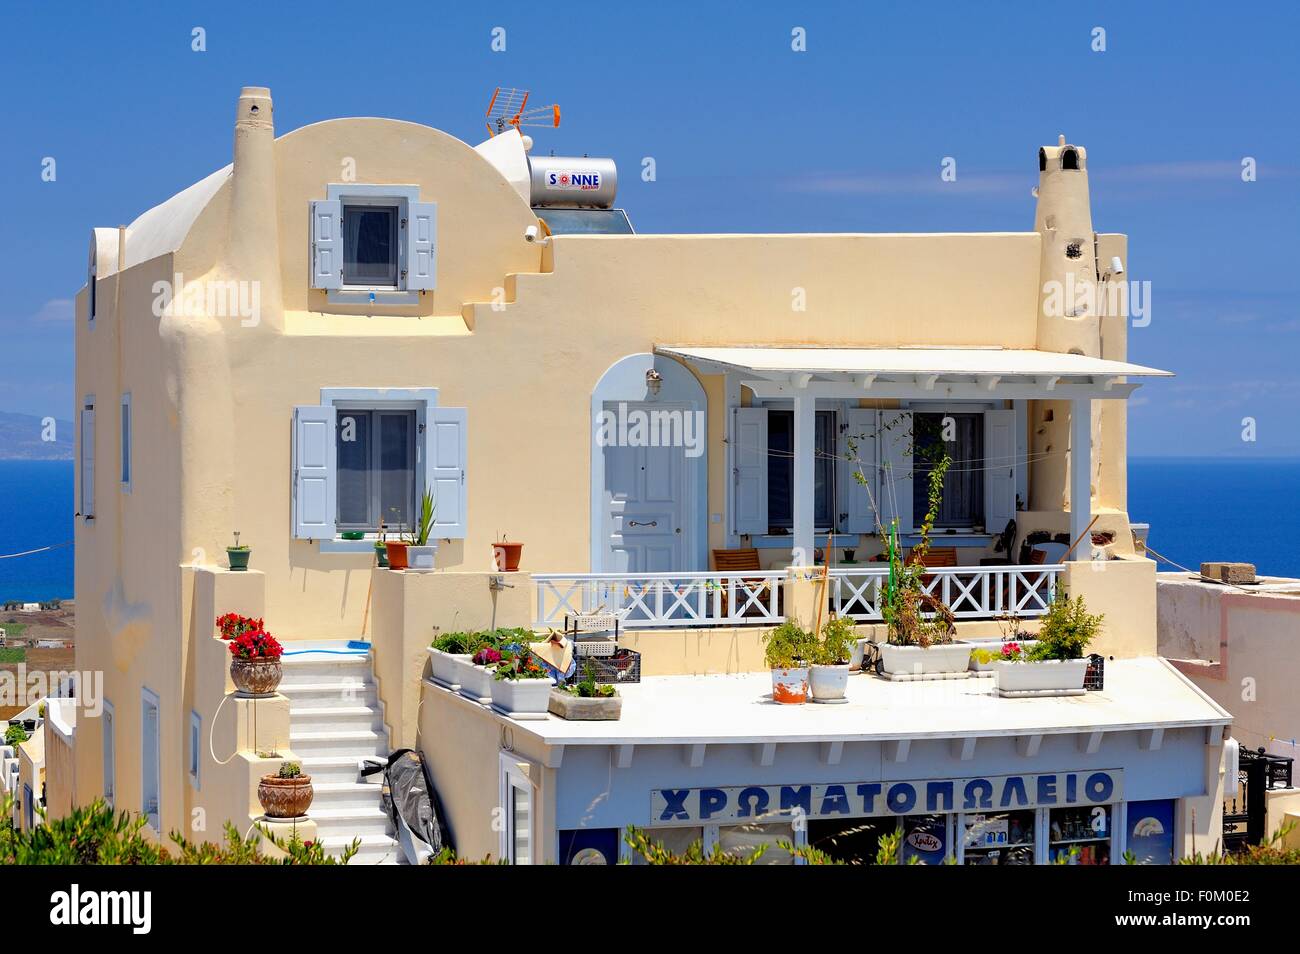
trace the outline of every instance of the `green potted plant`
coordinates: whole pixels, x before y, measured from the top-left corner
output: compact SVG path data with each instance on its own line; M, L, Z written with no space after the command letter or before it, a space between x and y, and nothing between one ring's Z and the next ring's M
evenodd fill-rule
M266 817L278 819L298 818L305 815L313 799L314 791L311 781L311 776L303 774L300 763L292 761L284 761L276 774L263 775L258 785L257 794Z
M952 459L943 453L934 463L928 475L928 501L918 540L907 560L902 559L896 520L892 522L886 536L889 577L880 608L887 627L887 642L879 646L882 669L892 675L932 676L962 673L968 670L971 646L955 641L955 618L950 608L925 591L924 579L927 572L923 559L930 549L930 539L942 500L943 481Z
M817 639L795 621L787 619L764 636L766 662L771 672L773 701L782 704L802 704L807 700L809 673L808 667L816 651Z
M379 526L377 535L374 546L377 567L382 568L389 568L387 556L386 541L386 526L381 519Z
M1082 596L1072 600L1059 590L1040 624L1037 642L1030 645L1011 643L1004 645L1001 657L992 664L1000 695L1045 694L1056 692L1082 692L1088 664L1083 652L1100 632L1105 616L1090 614Z
M276 639L259 625L256 629L247 630L231 638L228 643L232 657L230 667L231 678L239 692L248 696L262 696L274 694L282 678L281 656L283 649Z
M831 617L823 627L820 637L814 645L809 673L809 683L813 702L827 704L842 704L847 702L846 693L851 661L856 640L853 621L847 617Z
M226 547L230 571L247 571L251 554L251 547L239 544L240 532L234 530L234 544Z
M429 571L434 569L438 543L430 541L430 534L433 529L436 511L436 501L431 489L426 489L422 495L417 524L409 539L406 553L408 568L414 570Z
M526 646L505 650L501 661L496 667L491 691L492 707L506 716L519 720L534 720L547 718L552 680L549 674L538 662Z
M549 711L563 719L581 721L607 721L620 719L622 699L613 685L597 683L592 665L588 661L581 679L568 685L556 687L550 692Z
M431 677L445 688L455 691L460 689L462 674L462 665L467 666L471 665L471 658L476 648L474 633L457 631L440 635L433 640L429 648Z

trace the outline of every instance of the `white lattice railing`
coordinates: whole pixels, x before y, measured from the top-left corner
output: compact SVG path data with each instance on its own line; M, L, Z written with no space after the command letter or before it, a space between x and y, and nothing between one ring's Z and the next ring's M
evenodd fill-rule
M533 574L537 598L536 625L561 627L566 616L606 612L622 614L622 626L632 628L776 623L781 621L780 592L786 574L785 570L768 571L624 574Z
M923 589L950 608L957 619L990 619L1009 613L1025 618L1040 616L1046 612L1054 597L1058 580L1065 567L1061 564L1026 566L946 567L927 569L923 578ZM866 568L835 568L830 571L831 607L836 613L864 623L882 620L880 608L888 577L888 565Z

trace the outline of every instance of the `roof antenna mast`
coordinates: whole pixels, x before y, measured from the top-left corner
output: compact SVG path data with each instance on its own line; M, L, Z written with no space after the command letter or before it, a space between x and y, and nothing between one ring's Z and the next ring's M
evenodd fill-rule
M496 87L486 111L487 128L491 137L504 132L511 127L521 131L523 127L558 128L560 124L560 108L558 104L528 107L529 91L513 88Z

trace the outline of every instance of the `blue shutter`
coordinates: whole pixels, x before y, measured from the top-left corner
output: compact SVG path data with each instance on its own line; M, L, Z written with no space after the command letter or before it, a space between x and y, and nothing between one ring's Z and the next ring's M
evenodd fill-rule
M876 529L876 515L873 503L878 498L879 470L877 450L878 411L866 408L850 407L845 414L846 429L842 432L840 454L844 462L841 483L845 489L841 498L844 515L840 526L846 533L874 533ZM857 477L859 472L866 481L865 487ZM850 452L849 439L853 441L855 453Z
M436 203L410 202L408 212L408 258L406 286L410 290L430 290L436 287L436 258L435 254L436 234Z
M432 538L445 539L464 539L467 535L467 496L466 491L467 469L467 413L465 408L448 408L430 407L427 412L426 457L426 485L433 490L436 510Z
M331 406L297 406L294 410L293 437L293 519L294 537L300 539L331 539L335 536L336 490L336 410Z
M739 407L732 409L732 422L731 435L734 490L734 532L738 534L765 534L768 530L768 429L767 409Z
M1017 450L1016 429L1017 413L1013 410L990 410L984 412L984 525L990 534L1000 534L1010 520L1014 519L1017 489Z
M315 200L310 203L312 247L311 266L311 288L336 289L342 286L343 249L341 201L336 200Z
M880 428L878 432L878 456L880 463L879 504L882 525L888 530L890 521L897 516L901 533L913 532L913 464L911 449L914 440L912 411L881 411L880 416Z

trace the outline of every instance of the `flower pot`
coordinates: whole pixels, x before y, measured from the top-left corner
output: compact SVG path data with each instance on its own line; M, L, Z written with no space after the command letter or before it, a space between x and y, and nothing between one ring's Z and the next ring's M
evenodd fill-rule
M1024 662L997 662L992 665L999 693L1026 692L1041 693L1082 691L1089 661L1085 658L1069 660L1051 660Z
M407 568L407 551L408 547L407 544L399 542L386 542L385 545L389 568L396 570L403 570Z
M429 646L430 665L432 678L446 689L459 690L462 674L466 668L472 668L471 659L471 654L453 654L444 652Z
M577 721L607 721L620 719L622 700L618 695L607 697L582 697L553 689L550 694L549 711L563 719Z
M231 677L238 691L247 695L261 696L275 694L282 677L281 659L277 657L264 657L244 658L236 657L231 659L230 668Z
M381 568L388 568L388 564L386 544L376 544L375 551L377 562L377 566Z
M807 700L809 670L805 667L799 668L775 668L771 669L772 683L772 696L774 701L781 704L802 704Z
M413 570L430 571L434 569L437 549L437 544L420 546L412 545L407 547L406 552L407 568Z
M459 691L463 696L485 705L491 705L491 693L494 676L493 670L485 666L471 664L458 666L458 671L460 680Z
M865 649L866 643L870 641L868 637L856 638L853 642L849 665L850 671L856 672L861 670L865 653Z
M498 571L513 572L518 571L521 558L523 544L515 542L498 542L493 544L494 565Z
M310 775L303 775L293 778L281 778L277 775L264 775L259 782L257 794L265 815L270 818L297 818L305 815L312 801L314 793Z
M230 571L247 571L251 553L251 549L247 547L227 547L228 562Z
M971 653L971 645L964 643L937 644L926 648L916 646L900 646L881 642L879 650L884 672L893 675L940 676L967 672Z
M809 683L813 702L827 704L843 704L847 702L846 693L850 667L849 663L840 665L814 665L810 668Z
M494 679L491 688L492 708L511 718L519 720L530 720L545 719L548 712L552 682L549 678L541 679Z

